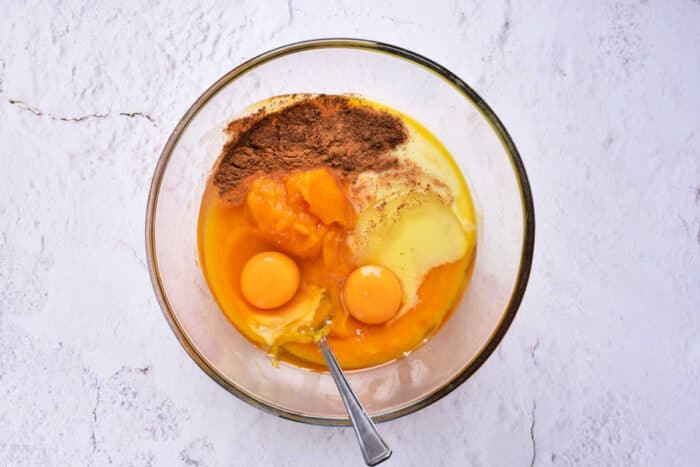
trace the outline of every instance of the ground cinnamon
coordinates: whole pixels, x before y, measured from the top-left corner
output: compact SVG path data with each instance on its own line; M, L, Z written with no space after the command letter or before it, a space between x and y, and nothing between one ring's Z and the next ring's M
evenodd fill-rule
M395 116L365 105L357 104L345 96L321 95L302 100L276 112L266 113L264 109L251 116L231 122L225 131L231 136L223 150L213 181L221 195L234 202L241 201L245 195L247 180L259 173L272 173L283 170L304 170L325 166L333 169L342 178L351 180L359 173L370 170L379 172L398 167L399 160L390 151L407 140L407 132L401 120Z

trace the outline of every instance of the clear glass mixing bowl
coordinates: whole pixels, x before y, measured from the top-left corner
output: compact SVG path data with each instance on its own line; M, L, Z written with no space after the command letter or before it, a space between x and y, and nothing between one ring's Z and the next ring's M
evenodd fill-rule
M198 264L197 224L200 201L207 178L224 142L223 127L249 105L272 96L293 93L355 93L397 109L419 120L449 149L467 179L478 213L478 249L470 286L452 317L427 343L405 358L374 368L350 372L349 381L370 414L378 421L396 418L426 406L451 392L479 368L494 350L511 323L524 294L532 260L534 237L534 213L530 190L523 164L509 135L492 110L466 83L437 63L409 51L390 45L364 40L333 39L302 42L271 50L233 69L204 92L180 120L166 144L153 177L147 209L146 234L148 261L153 286L167 321L186 351L209 376L242 400L277 415L299 421L340 426L349 422L330 375L283 364L278 368L272 367L269 357L249 343L225 318L210 292Z

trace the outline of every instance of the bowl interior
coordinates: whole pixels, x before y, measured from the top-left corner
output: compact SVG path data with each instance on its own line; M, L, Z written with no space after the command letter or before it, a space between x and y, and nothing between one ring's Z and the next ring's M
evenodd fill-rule
M449 392L479 366L499 341L515 313L527 280L532 251L533 222L527 181L513 144L495 117L475 93L432 63L401 49L359 41L318 41L289 46L260 56L232 71L213 86L191 107L170 138L155 174L149 205L147 236L151 273L162 307L175 332L198 364L228 390L249 402L286 417L320 423L342 423L348 420L330 375L282 364L278 369L272 366L268 357L243 338L218 309L198 265L197 224L200 201L208 175L224 142L223 127L252 103L276 95L302 92L339 94L354 93L396 108L423 123L448 149L465 175L477 209L479 235L476 260L470 287L449 321L424 345L404 359L370 369L351 372L348 379L369 412L383 420L415 410Z

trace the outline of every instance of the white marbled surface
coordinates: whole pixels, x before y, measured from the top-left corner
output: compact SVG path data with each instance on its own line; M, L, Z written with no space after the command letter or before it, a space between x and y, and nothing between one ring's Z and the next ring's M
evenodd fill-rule
M531 179L537 214L536 254L529 288L518 316L497 352L473 378L445 399L418 413L380 426L396 453L388 465L508 466L583 465L693 466L700 462L700 104L700 2L688 0L617 2L339 2L167 2L9 2L0 2L0 344L0 466L98 466L359 465L361 460L351 430L300 425L259 412L228 394L206 376L181 349L158 309L145 266L144 217L148 186L160 149L182 113L207 86L240 62L270 48L301 39L329 36L372 38L410 48L440 62L472 84L501 117L519 147Z

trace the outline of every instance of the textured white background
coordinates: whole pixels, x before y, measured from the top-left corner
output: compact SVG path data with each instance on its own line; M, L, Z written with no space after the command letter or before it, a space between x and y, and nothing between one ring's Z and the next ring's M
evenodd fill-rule
M185 355L162 317L149 283L144 250L144 216L148 186L160 150L179 117L206 87L244 59L291 41L326 36L352 36L382 40L414 50L443 64L474 86L499 114L518 145L530 175L537 212L536 254L530 285L519 314L497 352L475 376L448 397L421 412L380 426L396 453L388 465L528 466L533 465L696 465L700 456L700 277L700 2L688 0L620 2L395 2L143 2L40 2L0 1L0 466L159 465L359 465L361 460L350 429L320 428L281 420L245 405L217 386Z

